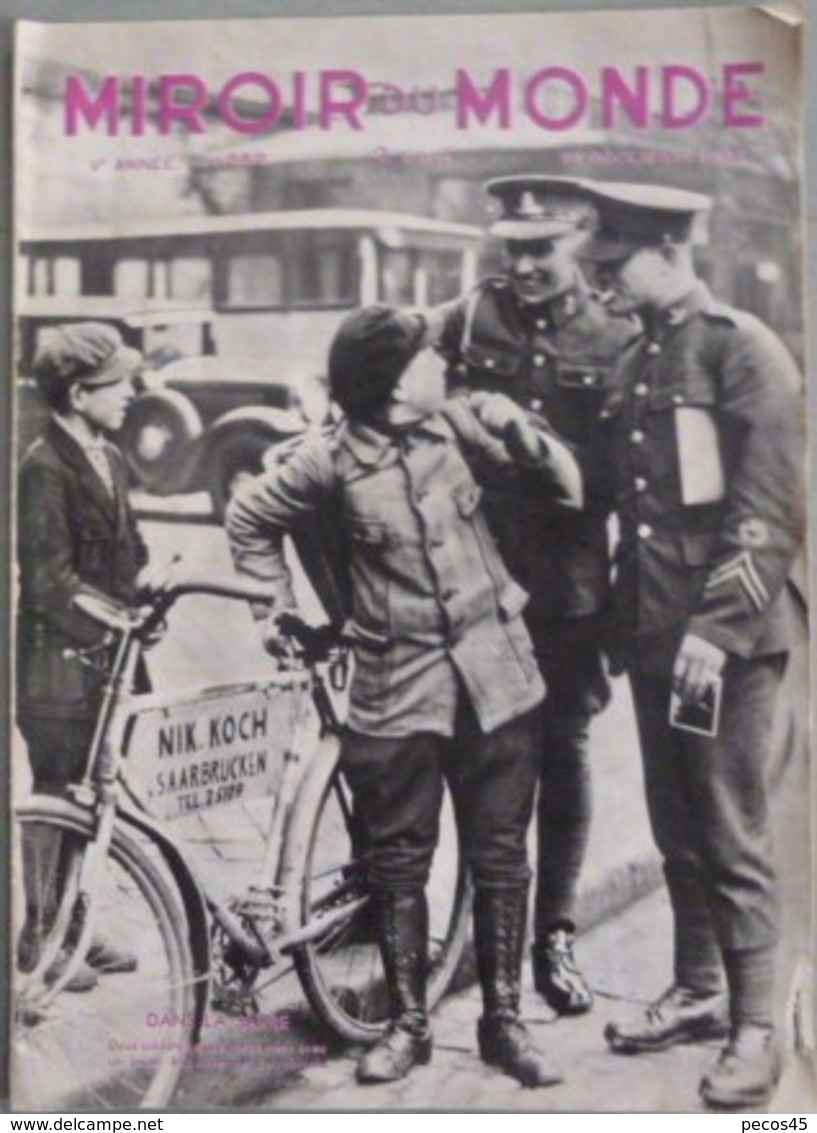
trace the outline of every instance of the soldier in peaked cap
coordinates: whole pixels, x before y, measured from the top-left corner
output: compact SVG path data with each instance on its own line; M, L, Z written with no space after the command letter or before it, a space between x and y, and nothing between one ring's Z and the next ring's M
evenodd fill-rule
M601 413L609 456L605 471L621 524L614 601L620 663L630 675L641 741L648 807L655 839L661 852L674 918L674 983L639 1019L609 1025L605 1035L615 1052L658 1051L681 1041L730 1034L718 1061L701 1082L701 1094L713 1105L736 1107L758 1105L771 1096L781 1069L772 1024L773 967L778 920L765 779L774 709L789 644L788 575L803 532L801 381L793 362L776 336L753 316L716 301L695 274L691 247L709 199L670 188L598 183L592 193L600 225L580 253L608 293L610 310L640 314L645 330L620 359Z
M600 647L601 617L609 598L608 540L604 512L566 515L546 500L493 492L486 499L486 510L509 570L530 594L526 619L549 691L543 709L543 740L539 758L538 853L534 921L533 968L535 986L553 1008L562 1014L578 1014L592 1007L592 993L573 956L575 892L587 842L591 813L591 790L588 745L590 721L610 700ZM441 323L437 347L447 360L451 390L502 391L531 414L542 414L566 439L591 447L608 370L638 327L633 319L612 317L587 286L577 266L573 251L594 216L580 181L538 174L495 179L485 186L498 212L490 233L504 242L508 271L480 282L470 295L436 310Z
M118 332L107 324L89 322L56 326L43 330L32 372L53 416L21 461L18 486L18 553L19 569L17 718L27 746L35 792L60 795L82 775L100 703L104 676L71 653L76 649L97 649L96 660L104 659L103 631L71 605L74 595L98 594L115 601L130 603L135 596L137 575L148 557L127 498L125 469L119 451L104 439L104 431L118 429L133 393L132 378L143 361L139 352L124 345ZM20 970L31 971L38 962L42 939L54 921L70 851L67 837L50 827L25 824L22 848L26 917L16 950ZM96 985L98 973L132 971L137 957L96 937L84 962L68 983L65 990L84 991ZM54 961L45 978L56 981L69 958L64 951Z

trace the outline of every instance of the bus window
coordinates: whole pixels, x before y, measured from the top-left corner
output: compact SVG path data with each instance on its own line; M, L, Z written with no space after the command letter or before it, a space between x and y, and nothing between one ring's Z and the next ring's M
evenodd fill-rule
M347 306L357 302L358 280L359 271L355 254L354 244L351 238L343 240L338 235L313 232L306 232L297 235L291 242L289 262L290 276L290 298L293 306L316 307Z
M100 245L84 249L80 262L81 295L86 296L113 296L115 292L115 268L116 260L113 248Z
M414 303L414 256L408 249L383 248L381 250L381 287L382 299L385 303L396 306L406 306Z
M29 256L28 263L27 290L29 295L40 296L56 295L65 296L76 296L80 294L80 264L75 256Z
M54 259L53 264L54 293L63 296L78 296L80 292L81 279L79 262L75 256L59 256Z
M47 256L35 256L29 256L28 265L28 294L41 296L54 294L53 259Z
M248 307L253 308L280 307L283 303L283 270L280 255L270 252L240 253L230 255L226 261L224 307Z
M159 261L155 264L157 284L161 281L166 291L157 293L174 300L205 301L209 305L212 301L212 293L213 285L211 260L203 256L185 256L166 261ZM164 268L163 274L158 270Z
M463 288L462 271L462 253L446 251L423 251L419 253L415 278L415 293L414 302L420 306L432 306L455 298L461 294Z
M120 258L113 266L113 291L116 296L128 298L144 298L151 294L149 282L149 262L143 258Z

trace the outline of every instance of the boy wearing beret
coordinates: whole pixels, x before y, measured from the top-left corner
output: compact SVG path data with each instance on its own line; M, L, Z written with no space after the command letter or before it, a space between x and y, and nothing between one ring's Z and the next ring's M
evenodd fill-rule
M100 704L104 674L85 664L71 651L99 649L98 659L103 659L102 630L71 605L77 594L95 594L127 604L135 597L137 575L148 557L127 498L125 469L119 451L104 439L105 432L118 430L133 394L132 379L143 361L139 352L124 345L118 332L107 324L89 322L51 327L44 331L33 365L33 374L52 415L42 433L21 459L18 484L18 558L19 566L17 723L26 742L35 793L60 795L81 778ZM17 961L22 972L36 968L43 936L47 934L56 914L69 848L62 833L47 826L24 824L22 849L26 918L17 946ZM86 991L97 983L97 973L132 971L137 965L136 957L98 938L65 990ZM68 952L62 952L45 978L57 980L67 961Z
M382 1040L359 1062L359 1082L393 1081L432 1056L425 997L429 921L425 891L435 844L445 775L453 791L465 856L475 885L474 928L484 1012L478 1028L480 1056L528 1086L553 1085L560 1076L533 1046L519 1016L520 974L530 876L525 843L537 778L531 731L545 690L521 615L527 595L510 577L487 530L473 468L519 477L574 506L580 502L582 480L565 444L529 425L525 414L506 398L486 394L444 403L445 382L438 359L424 349L426 333L423 319L380 305L355 312L342 323L329 352L330 389L347 416L331 437L309 438L285 465L265 473L233 499L226 522L236 569L269 583L276 599L262 626L269 649L279 645L276 618L295 604L281 546L285 533L324 501L337 500L348 544L355 668L340 758L371 853L368 879L389 992L391 1022Z

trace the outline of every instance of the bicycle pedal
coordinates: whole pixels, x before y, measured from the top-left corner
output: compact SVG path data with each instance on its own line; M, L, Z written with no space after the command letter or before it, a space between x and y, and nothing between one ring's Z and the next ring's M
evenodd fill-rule
M235 899L231 904L230 908L236 915L254 924L262 923L277 927L280 921L280 914L277 896L268 890L255 887L251 887L244 895Z
M232 987L214 980L212 987L211 1002L213 1010L234 1017L246 1017L258 1015L260 1011L260 1006L256 997L243 988Z

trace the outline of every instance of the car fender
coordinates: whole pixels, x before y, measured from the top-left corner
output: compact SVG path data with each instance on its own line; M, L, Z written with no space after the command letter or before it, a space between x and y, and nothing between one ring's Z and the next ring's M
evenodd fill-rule
M297 411L263 406L247 406L225 413L213 423L208 431L206 440L208 449L228 431L244 427L266 432L276 439L287 436L293 436L303 431L306 426L302 417Z
M163 403L175 410L185 427L191 441L200 436L203 431L203 424L199 412L194 403L184 392L171 388L159 386L147 389L135 398L133 404Z

